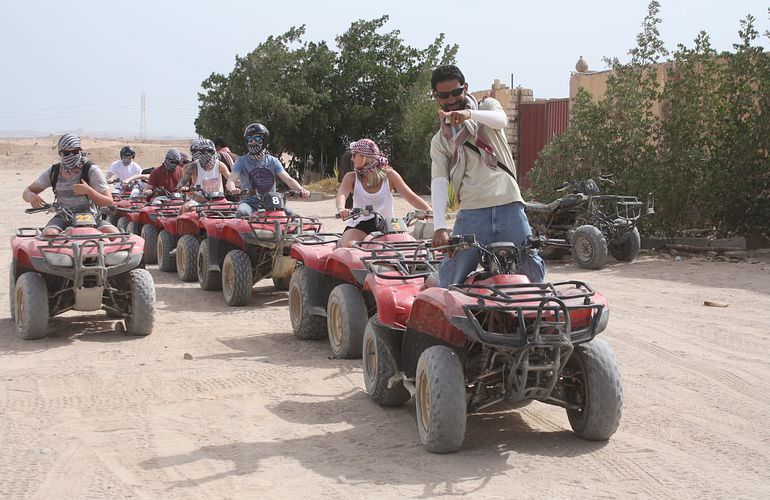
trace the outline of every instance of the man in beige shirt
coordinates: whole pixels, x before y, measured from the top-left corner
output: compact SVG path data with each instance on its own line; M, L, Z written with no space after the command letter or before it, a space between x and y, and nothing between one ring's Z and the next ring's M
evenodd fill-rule
M448 187L450 180L460 201L460 208L453 230L456 235L475 234L477 241L484 245L495 242L511 242L517 245L523 245L531 231L524 209L524 205L515 176L515 167L504 132L508 118L498 101L488 97L479 102L467 93L468 85L461 71L455 65L444 65L434 69L431 80L433 95L439 105L440 130L431 139L431 189L435 231L432 246L442 246L447 244L449 233L446 222L446 209L448 198ZM479 265L478 250L470 249L457 252L439 267L439 284L444 287L460 282ZM545 274L544 262L535 249L525 254L519 268L521 273L527 275L532 282L542 282Z

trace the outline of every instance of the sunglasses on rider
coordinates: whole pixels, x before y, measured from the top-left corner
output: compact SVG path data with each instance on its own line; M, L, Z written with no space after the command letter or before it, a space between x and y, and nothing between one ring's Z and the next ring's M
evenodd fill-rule
M168 159L167 164L173 166L179 165L180 162L173 160L169 160Z
M246 142L248 143L252 143L261 144L265 141L264 140L263 136L259 135L248 135L250 136L246 136Z
M439 91L433 91L434 96L443 99L445 99L451 96L455 97L459 97L465 91L465 87L461 86L450 91L443 92Z
M59 151L60 154L65 157L71 156L77 154L81 153L81 148L74 148L76 149L64 150Z
M196 153L214 153L214 150L202 148L200 149L191 149L191 153L195 154Z

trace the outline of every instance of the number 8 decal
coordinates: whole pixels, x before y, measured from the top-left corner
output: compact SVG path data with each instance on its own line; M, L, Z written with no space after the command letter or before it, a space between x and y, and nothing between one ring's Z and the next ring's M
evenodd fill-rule
M272 202L274 206L280 206L280 201L278 197L277 196L273 196L272 198Z

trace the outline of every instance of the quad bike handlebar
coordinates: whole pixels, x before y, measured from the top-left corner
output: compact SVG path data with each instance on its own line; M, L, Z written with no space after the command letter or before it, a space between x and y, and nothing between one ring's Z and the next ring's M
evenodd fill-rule
M580 181L572 179L566 181L555 191L560 192L569 191L576 194L579 193L590 195L599 194L599 189L597 183L602 184L617 184L612 178L614 174L601 174L594 178L590 178Z

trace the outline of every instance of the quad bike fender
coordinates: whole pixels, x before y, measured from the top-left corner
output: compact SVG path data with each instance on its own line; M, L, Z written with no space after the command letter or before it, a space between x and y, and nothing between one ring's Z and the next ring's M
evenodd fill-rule
M409 317L415 297L425 286L423 278L417 278L406 280L393 280L381 278L369 272L364 282L364 290L369 291L372 295L377 307L378 321L386 327L403 329Z
M296 245L292 245L290 254L293 259L300 261L309 269L313 269L321 273L325 267L326 261L336 247L336 242L331 241L327 243L315 245L306 245L300 244Z
M365 271L366 267L360 258L366 254L359 250L352 248L337 248L326 258L322 272L344 282L352 283L357 286L361 286L361 281L357 279L355 271Z
M176 231L173 233L179 236L190 234L196 236L199 232L199 218L197 213L193 212L187 212L176 218Z
M464 346L466 341L465 334L451 323L452 316L460 316L465 317L463 310L455 295L446 289L438 287L432 287L421 292L413 301L409 318L406 324L408 328L438 339L448 344L459 347Z

